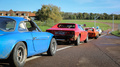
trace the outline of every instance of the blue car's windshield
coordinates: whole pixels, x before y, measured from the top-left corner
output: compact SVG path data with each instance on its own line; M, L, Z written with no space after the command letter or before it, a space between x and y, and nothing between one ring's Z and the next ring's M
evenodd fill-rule
M14 20L7 18L0 17L0 30L9 32L14 31L15 27L15 23L16 23Z

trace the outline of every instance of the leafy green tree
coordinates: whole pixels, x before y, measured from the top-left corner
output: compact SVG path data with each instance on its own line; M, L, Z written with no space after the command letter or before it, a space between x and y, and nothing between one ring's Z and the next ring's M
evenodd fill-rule
M87 15L89 15L87 13L83 13L83 19L87 19Z
M83 18L82 13L77 13L76 18L77 19L82 19Z
M90 13L90 19L93 20L94 18L94 14L92 13Z
M39 20L44 21L48 19L49 18L55 21L53 22L57 22L56 23L61 21L62 20L61 11L60 13L60 8L56 6L52 5L42 5L42 8L37 11L36 14L37 17L35 17Z
M108 14L107 13L103 13L104 19L105 20L109 19L108 18Z

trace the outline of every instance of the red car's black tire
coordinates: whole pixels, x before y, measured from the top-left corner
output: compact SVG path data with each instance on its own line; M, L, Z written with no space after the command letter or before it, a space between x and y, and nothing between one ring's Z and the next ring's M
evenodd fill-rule
M84 42L85 43L89 42L88 41L88 34L87 37Z
M100 36L98 35L94 38L96 39Z
M80 43L80 36L78 36L77 40L75 42L75 46L78 46Z

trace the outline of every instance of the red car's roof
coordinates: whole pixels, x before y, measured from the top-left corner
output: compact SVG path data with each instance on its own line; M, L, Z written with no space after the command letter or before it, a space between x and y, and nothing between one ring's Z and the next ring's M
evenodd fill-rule
M58 23L61 24L76 24L74 23Z
M76 29L73 28L51 28L46 30L63 30L72 31Z

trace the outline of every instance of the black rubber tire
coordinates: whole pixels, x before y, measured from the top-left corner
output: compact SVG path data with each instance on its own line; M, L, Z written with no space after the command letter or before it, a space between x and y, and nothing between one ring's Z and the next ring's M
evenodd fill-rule
M77 40L75 42L75 46L78 46L80 43L80 34L77 38Z
M23 67L26 61L27 55L27 50L25 44L22 42L18 42L14 48L9 58L11 59L9 59L10 67ZM18 56L19 54L19 58ZM20 57L20 55L21 55L21 56Z
M100 36L98 35L94 38L96 39Z
M89 42L88 41L88 34L87 37L84 42L85 43Z
M55 55L57 48L57 43L55 39L56 38L52 38L49 48L47 52L48 57L49 56L51 56Z

